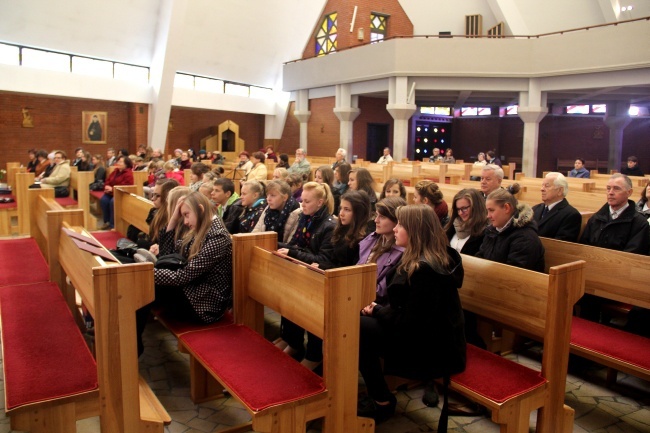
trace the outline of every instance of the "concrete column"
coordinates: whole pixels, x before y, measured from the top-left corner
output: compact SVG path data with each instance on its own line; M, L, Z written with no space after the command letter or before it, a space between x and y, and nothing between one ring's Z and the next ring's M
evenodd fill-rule
M622 164L622 154L623 134L625 127L632 121L628 114L629 108L629 102L619 102L607 103L607 112L603 122L609 127L609 142L608 165L608 173L612 170L620 171Z
M340 84L336 86L336 92L334 113L340 121L340 141L339 146L346 150L350 156L353 152L353 123L360 113L358 106L358 96L351 96L350 84Z
M407 157L408 137L409 133L408 122L411 117L418 107L409 99L408 77L389 77L389 102L386 107L388 111L394 119L394 131L392 156L397 162ZM414 94L412 98L414 101Z
M160 8L157 32L154 45L154 51L150 68L150 79L153 97L149 113L148 142L152 148L158 148L164 151L166 142L172 101L174 79L181 52L181 44L188 0L165 0L160 3Z
M520 105L518 109L518 114L524 123L523 145L522 158L522 171L526 177L536 177L538 149L539 141L539 124L548 112L546 101L546 94L540 91L538 79L534 78L529 80L529 92L520 92Z
M311 115L309 108L309 90L299 90L296 95L296 109L294 112L294 116L300 121L300 142L299 147L307 151L308 149L308 121Z

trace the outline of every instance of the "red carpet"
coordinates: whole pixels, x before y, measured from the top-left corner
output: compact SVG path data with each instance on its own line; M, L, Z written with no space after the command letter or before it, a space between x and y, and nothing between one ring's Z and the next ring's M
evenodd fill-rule
M497 355L468 344L467 349L467 363L466 370L462 373L452 377L452 381L460 384L496 402L503 402L512 397L525 393L546 383L541 373Z
M325 390L323 379L301 365L251 329L240 325L231 325L204 331L191 332L181 335L180 339L203 363L211 366L218 375L223 384L235 393L249 407L256 411L262 410L271 406L293 401L303 397L319 394Z
M0 240L0 262L2 265L2 272L0 272L0 286L24 284L39 282L44 282L49 280L49 269L46 261L39 249L36 241L32 238L24 238L22 239L16 239Z
M112 249L116 249L116 244L118 240L126 236L116 231L109 230L111 231L95 231L91 233L103 246L110 250Z
M6 407L9 410L30 403L87 392L97 388L96 364L56 284L47 283L3 287L0 291L0 316L2 323L3 362L4 362Z
M605 355L615 358L646 369L650 369L650 339L645 337L633 334L593 322L577 317L572 318L571 344Z

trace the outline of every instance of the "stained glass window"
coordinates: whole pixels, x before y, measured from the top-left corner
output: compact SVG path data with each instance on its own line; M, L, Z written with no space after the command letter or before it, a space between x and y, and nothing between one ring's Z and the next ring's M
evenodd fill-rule
M336 51L337 47L337 13L335 12L325 16L316 35L315 50L317 56L322 56Z
M386 37L388 16L380 14L375 13L371 13L370 20L370 32L371 42L377 42L382 40Z

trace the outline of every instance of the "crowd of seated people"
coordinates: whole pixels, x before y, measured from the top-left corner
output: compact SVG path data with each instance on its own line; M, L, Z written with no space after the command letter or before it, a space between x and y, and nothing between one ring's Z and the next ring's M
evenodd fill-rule
M544 250L540 236L649 255L650 233L648 198L650 183L646 184L638 204L631 200L632 184L624 174L613 175L607 185L606 205L590 219L580 239L581 214L567 203L568 183L561 173L549 173L541 182L541 203L533 208L516 200L519 185L502 188L503 171L494 155L488 152L478 187L460 190L448 204L436 182L422 181L415 185L414 204L406 205L406 188L398 178L386 181L378 199L373 179L368 169L347 165L343 152L333 168L325 164L314 171L314 182L307 182L302 170L307 163L304 152L299 148L294 166L275 169L272 181L256 180L255 167L262 164L268 153L240 154L242 165L250 165L238 196L233 180L217 176L201 161L192 164L192 187L184 187L174 174L175 164L149 154L154 168L151 194L156 210L150 221L150 248L139 258L153 261L164 254L179 253L188 261L182 270L155 269L156 301L162 307L174 305L178 318L203 324L220 320L232 301L231 274L231 246L229 234L271 231L278 233L278 253L324 269L368 263L377 263L376 299L360 311L360 369L369 393L359 401L359 415L374 417L379 423L394 414L396 402L383 377L390 373L427 382L423 402L428 406L436 406L439 399L432 381L463 370L466 342L484 347L484 343L476 332L475 317L463 311L457 294L463 278L461 253L540 272L544 272ZM284 318L276 345L311 369L317 369L322 360L322 341ZM412 339L421 337L424 329L439 350L434 353ZM138 314L138 330L142 333L149 307ZM34 160L41 161L44 155L36 150ZM199 152L199 160L206 160L207 154ZM120 156L117 170L126 159ZM434 284L439 290L427 290Z

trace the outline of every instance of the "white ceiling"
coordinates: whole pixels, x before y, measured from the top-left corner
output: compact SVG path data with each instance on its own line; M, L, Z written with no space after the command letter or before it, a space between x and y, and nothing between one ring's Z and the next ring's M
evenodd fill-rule
M157 35L165 26L161 11L170 2L186 6L184 15L171 17L182 22L181 48L177 63L179 71L272 88L281 88L282 63L300 58L323 11L327 0L20 0L0 0L0 41L49 49L146 66L150 65L156 49ZM483 31L503 20L509 29L536 34L605 23L613 18L620 20L650 16L650 0L452 0L398 0L413 23L415 33L419 35L450 31L454 34L464 33L464 15L480 13L483 17ZM618 6L634 4L632 12L619 13ZM489 99L498 95L478 94L474 96ZM505 100L515 95L501 95ZM441 93L439 100L445 100L445 95ZM458 95L448 95L452 100Z

